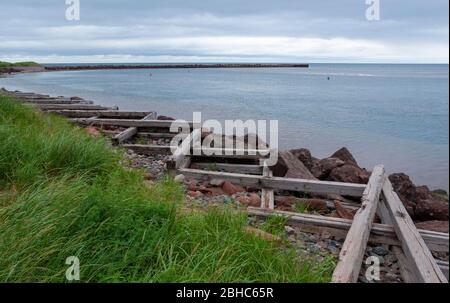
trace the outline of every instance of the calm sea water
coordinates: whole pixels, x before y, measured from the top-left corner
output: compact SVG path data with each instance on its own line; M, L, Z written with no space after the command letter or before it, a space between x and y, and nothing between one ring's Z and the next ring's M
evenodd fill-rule
M192 119L192 111L201 111L204 119L279 119L280 137L280 146L284 148L306 147L310 149L316 157L326 157L342 146L347 146L353 153L361 165L370 169L376 164L384 163L389 172L404 172L410 175L415 183L428 185L434 188L449 189L449 65L361 65L339 64L314 64L308 69L224 69L76 71L26 74L0 79L0 85L9 89L15 89L60 95L78 95L105 105L118 105L121 109L136 110L156 110L160 114L173 116L179 118Z

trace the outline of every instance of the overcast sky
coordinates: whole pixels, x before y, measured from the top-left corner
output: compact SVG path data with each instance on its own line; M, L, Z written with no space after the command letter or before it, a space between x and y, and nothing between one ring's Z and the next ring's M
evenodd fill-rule
M157 0L81 0L80 21L66 21L66 0L0 0L0 59L9 61L32 60L44 63L83 62L308 62L383 62L406 63L448 63L449 41L448 0L381 0L381 20L369 22L366 18L366 0Z

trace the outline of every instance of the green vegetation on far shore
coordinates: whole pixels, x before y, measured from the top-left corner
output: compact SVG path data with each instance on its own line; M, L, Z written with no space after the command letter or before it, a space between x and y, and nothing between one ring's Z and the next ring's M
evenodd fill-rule
M247 215L225 207L212 208L206 212L183 211L182 203L184 198L183 188L168 178L153 185L146 183L143 172L129 169L123 166L124 161L121 150L111 148L106 139L91 138L84 130L71 125L65 119L38 112L0 94L0 282L66 282L65 273L69 266L65 264L67 257L76 256L80 261L80 282L328 282L334 264L310 259L300 259L294 250L283 244L271 242L246 232Z
M41 65L35 62L29 61L31 62L20 62L12 63L1 61L0 62L0 68L5 68L22 67L40 67Z

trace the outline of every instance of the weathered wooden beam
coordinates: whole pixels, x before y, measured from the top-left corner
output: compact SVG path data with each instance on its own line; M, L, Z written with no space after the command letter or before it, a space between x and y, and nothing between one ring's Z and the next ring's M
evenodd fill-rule
M412 271L414 275L418 280L417 282L430 283L447 283L448 281L440 269L431 253L407 212L403 204L394 190L390 181L388 179L384 182L383 189L383 195L386 200L386 207L388 210L392 220L393 227L401 243L404 252L409 262L409 267Z
M171 126L178 127L182 127L186 125L181 122L177 121L157 120L143 120L121 119L97 119L94 121L90 122L90 124L103 125L113 126L134 127L139 127L162 128L170 128ZM71 122L81 124L86 124L85 119L81 118L74 118L68 120ZM193 122L188 122L191 128L193 127Z
M40 109L44 111L51 110L116 110L119 108L117 107L109 107L96 105L86 104L29 104L29 105Z
M356 283L358 279L367 245L375 216L385 176L384 166L378 164L374 169L362 197L362 203L360 208L355 214L352 225L348 233L340 253L338 263L333 273L332 282L337 283Z
M10 94L17 97L40 97L44 98L46 97L50 97L50 95L41 94L31 93L23 93L11 92L7 92Z
M144 132L138 131L138 133L137 135L148 138L153 139L166 138L170 139L179 134L175 133L160 133ZM179 135L182 136L182 134Z
M270 150L264 149L266 150L256 149L244 149L222 148L214 148L201 147L193 149L193 156L203 156L213 158L220 158L227 159L225 158L244 159L255 159L255 160L268 157Z
M275 205L274 190L269 188L262 188L261 197L261 208L265 208L274 209ZM266 162L265 161L263 169L263 173L262 177L270 179L272 176L273 178L273 173L268 166Z
M93 104L93 102L91 101L69 100L71 99L54 99L50 100L44 99L25 99L27 100L22 99L18 99L20 102L25 103L36 104L45 105L64 104Z
M441 270L443 274L444 274L448 281L449 277L449 263L448 261L436 260L436 262Z
M131 144L125 144L121 146L126 149L132 150L136 153L146 155L156 155L160 154L165 155L169 155L171 154L171 150L170 146L149 145Z
M393 246L392 251L397 258L403 280L406 283L413 283L417 281L409 267L408 260L400 246ZM392 226L392 220L388 211L385 204L385 198L382 193L378 206L377 213L382 223Z
M130 139L135 135L137 134L137 128L135 127L131 127L126 129L120 133L115 135L111 140L112 140L113 144L117 145Z
M259 188L268 188L276 190L287 190L303 192L345 195L357 197L361 197L365 189L365 185L357 184L334 182L297 179L284 178L280 177L265 178L261 176L255 176L251 175L230 173L209 171L190 169L184 169L179 172L191 178L202 180L220 179L229 181L243 186L247 186Z
M275 215L286 217L288 224L292 224L298 226L302 230L306 232L316 232L320 233L325 231L334 236L344 239L346 236L352 224L351 220L340 218L329 217L317 215L296 213L276 210L276 211L265 209L250 207L247 209L248 215L253 215L262 218L266 218ZM395 245L399 247L400 243L392 226L375 223L372 228L370 236L370 242L380 244ZM425 230L419 230L419 232L430 249L439 252L449 252L449 234L444 233L432 232Z
M142 119L152 112L128 111L106 110L49 110L48 112L64 116L70 118L89 118L93 116L96 116L100 118L117 118L138 119ZM155 116L157 114L154 112Z
M112 139L113 144L120 144L130 139L137 134L139 128L135 127L130 127L128 128L122 132L114 136ZM157 118L155 113L151 113L147 114L142 120L153 120ZM94 119L90 119L91 121Z
M261 175L263 168L261 165L241 164L219 163L196 162L191 164L191 168L196 169L205 169L210 170L213 168L218 171L233 173L248 174Z
M186 163L191 161L186 159L187 156L190 160L190 151L192 147L197 145L201 145L201 129L195 129L186 137L185 137L181 144L174 153L173 158L175 162L175 168L178 169L187 167Z

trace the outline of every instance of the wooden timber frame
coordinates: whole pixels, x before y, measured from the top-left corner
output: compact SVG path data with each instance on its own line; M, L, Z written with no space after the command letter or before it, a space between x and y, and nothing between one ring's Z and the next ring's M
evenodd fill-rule
M270 168L263 159L268 152L262 148L254 150L221 150L220 156L216 155L217 150L210 148L201 148L202 131L199 127L189 122L191 133L172 133L168 131L175 121L158 120L156 112L119 111L117 107L98 106L81 98L52 97L48 95L18 92L13 92L2 89L4 94L16 97L19 101L38 108L43 111L67 117L71 122L83 125L110 126L124 128L120 132L104 130L113 134L112 143L145 155L164 154L173 155L169 167L185 177L200 180L222 180L261 190L261 208L249 207L247 211L250 216L265 218L276 215L286 217L288 222L306 232L317 233L326 232L338 238L345 239L332 279L333 283L355 283L360 275L365 251L368 243L372 243L391 246L394 254L398 260L404 282L437 283L448 283L449 263L434 259L431 251L449 253L449 234L417 229L398 196L394 191L382 165L377 165L373 170L367 185L280 177L274 177ZM275 210L277 200L274 194L276 190L321 194L331 194L361 198L361 205L355 204L350 206L357 210L353 220ZM127 143L135 136L143 136L151 138L172 138L178 135L182 142L177 146L143 145ZM375 213L381 218L382 224L374 223ZM209 166L214 166L215 170L208 170Z

